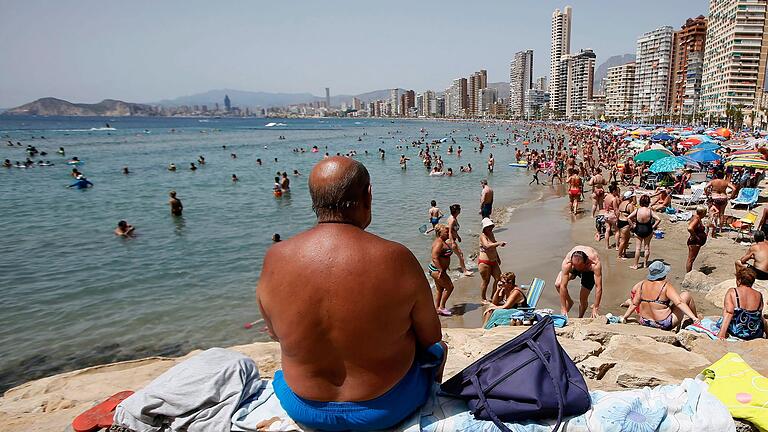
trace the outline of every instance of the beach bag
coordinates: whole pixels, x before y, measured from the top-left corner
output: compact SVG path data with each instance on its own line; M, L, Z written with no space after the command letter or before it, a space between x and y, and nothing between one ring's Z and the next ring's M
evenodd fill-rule
M441 385L441 395L465 399L475 419L491 421L504 432L512 432L503 422L547 419L558 419L553 431L558 431L563 417L581 415L590 409L591 401L584 378L557 341L552 318L540 315L536 324L520 335L479 359L458 374Z

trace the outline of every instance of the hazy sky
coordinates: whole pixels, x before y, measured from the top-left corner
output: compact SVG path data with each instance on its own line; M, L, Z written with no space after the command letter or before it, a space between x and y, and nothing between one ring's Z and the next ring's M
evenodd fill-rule
M220 88L276 92L310 92L320 96L327 85L333 94L355 94L383 88L445 89L452 79L485 67L491 82L508 80L510 59L517 50L534 49L535 75L548 74L551 12L568 4L546 0L455 1L451 0L368 1L328 0L236 1L106 0L0 0L0 107L12 107L47 95L79 102L96 102L107 97L135 102L149 102ZM708 0L573 0L572 50L594 48L599 63L612 55L634 53L637 35L667 24L677 28L688 18L707 13Z

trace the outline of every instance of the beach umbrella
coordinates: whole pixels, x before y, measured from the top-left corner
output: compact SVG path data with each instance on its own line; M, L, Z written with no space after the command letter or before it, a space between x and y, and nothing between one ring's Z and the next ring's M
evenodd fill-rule
M675 140L675 137L667 133L658 133L660 134L653 135L650 140L657 141L670 141Z
M719 128L714 131L713 134L715 134L726 139L730 138L732 133L729 129L725 128Z
M640 153L634 157L634 162L654 162L661 159L673 155L669 150L652 149L654 150L648 150Z
M685 165L686 168L699 169L701 168L700 163L696 161L687 156L677 156L676 158Z
M721 148L722 147L718 144L711 142L704 142L691 147L691 151L712 150L717 150Z
M741 150L735 151L730 153L727 158L729 159L742 158L765 159L763 155L759 152L754 150Z
M690 135L687 139L691 139L693 138L697 139L701 142L709 142L714 141L713 138L708 135L702 134L698 134L694 135Z
M655 143L650 146L650 150L651 149L668 150L665 146L659 143Z
M647 130L642 128L639 128L631 132L632 135L647 136L652 134L651 132Z
M622 140L627 141L632 141L635 139L632 137L626 137Z
M686 154L687 157L695 161L702 163L708 163L721 160L723 158L717 154L710 150L700 150L698 151L693 151Z
M701 140L697 138L690 137L680 142L680 145L685 146L683 147L689 148L699 144L703 142Z
M676 157L674 156L668 156L657 160L650 166L649 171L656 173L660 173L673 172L677 170L685 167L685 164Z
M768 169L768 161L763 159L751 158L743 157L745 158L737 158L730 161L726 163L726 167L745 167L759 169Z

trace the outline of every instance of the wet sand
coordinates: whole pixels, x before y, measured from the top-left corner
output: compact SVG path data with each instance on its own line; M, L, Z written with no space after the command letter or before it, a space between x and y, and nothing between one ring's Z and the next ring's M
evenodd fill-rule
M605 248L604 240L599 243L594 240L594 221L591 217L591 202L582 202L578 216L570 215L563 187L544 187L542 198L514 210L506 223L495 231L497 240L508 242L506 248L499 248L503 271L515 271L518 284L529 284L535 276L544 279L546 285L538 307L552 309L559 313L559 298L553 286L564 256L573 247L579 244L594 247L600 255L603 266L603 295L599 314L622 314L627 310L619 305L626 300L632 287L647 276L647 269L631 270L636 239L631 239L626 260L617 260L615 247L609 250ZM480 291L481 278L477 271L476 256L466 263L476 273L471 277L462 277L454 281L455 289L448 303L455 316L441 319L443 327L478 328L482 323L482 309ZM671 223L666 215L659 215L663 219L659 229L665 231L665 238L652 240L652 260L660 259L673 267L668 279L680 292L685 273L685 263L687 256L687 222ZM748 246L734 245L730 238L725 236L715 239L709 239L695 262L694 269L707 274L718 282L734 277L733 262L743 254ZM701 314L719 316L722 311L704 299L704 293L692 293ZM570 283L570 293L576 304L569 314L576 318L578 308L579 283L577 279ZM462 245L467 256L477 248L478 236L466 236ZM453 260L451 268L458 267L457 261ZM594 294L590 294L590 305L594 300Z

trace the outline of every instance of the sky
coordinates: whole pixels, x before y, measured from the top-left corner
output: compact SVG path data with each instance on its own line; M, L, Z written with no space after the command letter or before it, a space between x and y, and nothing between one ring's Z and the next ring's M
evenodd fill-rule
M76 102L94 103L106 98L137 102L152 102L222 88L255 91L324 94L324 87L330 87L332 94L352 94L397 87L417 90L444 90L453 79L487 68L489 82L509 81L509 62L516 51L534 49L535 76L548 75L551 14L569 4L573 7L571 52L590 47L597 53L597 65L612 55L634 53L636 40L640 34L668 24L678 29L687 18L707 14L708 0L574 0L568 3L547 0L495 0L470 2L449 0L370 1L350 0L284 0L280 1L116 0L0 0L0 107L13 107L48 95Z

